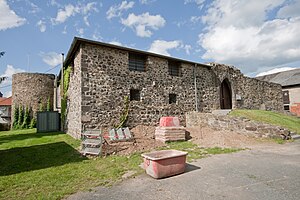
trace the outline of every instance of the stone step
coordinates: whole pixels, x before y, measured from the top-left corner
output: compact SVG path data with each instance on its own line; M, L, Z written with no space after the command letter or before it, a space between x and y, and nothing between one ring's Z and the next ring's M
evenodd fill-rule
M214 110L213 109L212 114L217 115L224 115L224 116L229 114L231 111L231 109L223 109L219 110Z
M291 138L295 140L296 140L300 139L300 135L292 135Z

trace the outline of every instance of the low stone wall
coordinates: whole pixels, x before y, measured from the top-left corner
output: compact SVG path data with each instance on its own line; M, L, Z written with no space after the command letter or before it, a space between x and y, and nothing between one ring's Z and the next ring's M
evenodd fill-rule
M224 116L214 115L210 113L205 113L191 112L186 114L186 126L189 127L198 126L205 127L209 127L218 130L223 130L234 131L238 133L245 134L256 137L269 138L280 138L284 136L289 136L289 130L281 127L258 122L255 122L245 118L241 117Z

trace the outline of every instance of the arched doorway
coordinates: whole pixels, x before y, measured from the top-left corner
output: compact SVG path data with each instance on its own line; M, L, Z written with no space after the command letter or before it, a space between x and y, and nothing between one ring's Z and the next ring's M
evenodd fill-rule
M232 107L232 96L230 82L229 83L228 79L224 79L222 83L221 82L220 93L220 105L221 109L231 109Z

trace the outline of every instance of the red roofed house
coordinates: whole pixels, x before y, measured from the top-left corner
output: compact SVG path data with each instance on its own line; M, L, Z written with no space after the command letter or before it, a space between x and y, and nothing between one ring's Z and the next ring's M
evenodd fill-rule
M11 122L11 113L12 97L6 98L0 97L0 131L7 130L11 129L10 128Z

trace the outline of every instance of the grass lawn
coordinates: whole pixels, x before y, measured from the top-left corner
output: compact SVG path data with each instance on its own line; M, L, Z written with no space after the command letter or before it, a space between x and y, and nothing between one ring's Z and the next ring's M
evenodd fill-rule
M86 190L99 185L108 185L120 179L123 174L129 170L134 170L138 173L142 171L138 166L142 161L139 155L135 154L129 157L113 156L97 159L87 159L81 156L75 149L79 147L80 142L63 133L36 133L35 129L23 130L4 132L0 132L0 199L60 199L67 195L80 190Z
M283 127L289 129L289 130L297 133L300 134L300 118L292 116L289 116L281 113L269 111L257 110L233 110L229 115L234 116L245 117L251 120L267 123Z
M63 133L37 133L34 128L29 130L24 130L0 132L0 199L59 199L81 190L88 190L96 186L103 185L110 185L120 179L128 170L135 171L137 175L144 171L138 166L142 161L140 154L134 154L130 156L111 156L103 158L88 159L80 155L76 149L80 146L80 142ZM169 143L167 148L189 151L188 161L206 156L210 154L233 152L237 150L216 148L207 149L201 148L190 142L176 142Z

